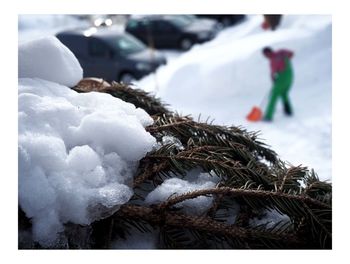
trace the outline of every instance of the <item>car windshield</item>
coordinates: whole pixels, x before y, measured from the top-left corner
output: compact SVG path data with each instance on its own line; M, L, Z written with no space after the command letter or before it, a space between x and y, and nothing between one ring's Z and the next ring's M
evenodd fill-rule
M132 36L128 35L121 35L116 38L110 39L109 42L112 45L113 49L117 50L119 54L123 55L127 55L137 53L142 51L146 49L146 46L140 41Z
M193 21L183 16L179 15L180 16L173 16L169 17L169 20L175 24L177 26L181 28L187 27L187 26L193 22Z
M182 19L189 22L189 23L193 23L196 19L197 18L193 15L179 15L177 16L182 18L180 19Z

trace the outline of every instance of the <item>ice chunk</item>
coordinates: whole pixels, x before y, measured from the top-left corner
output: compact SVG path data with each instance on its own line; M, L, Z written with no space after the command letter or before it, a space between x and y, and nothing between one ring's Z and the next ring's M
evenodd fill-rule
M59 41L56 37L51 36L24 43L19 46L18 55L19 66L18 76L21 78L25 77L32 78L39 78L57 83L71 87L77 84L83 77L83 71L78 61L71 51Z
M99 189L98 194L98 199L100 199L100 203L105 206L107 207L111 207L117 205L121 205L127 202L131 197L133 193L130 188L129 188L125 185L123 185L118 183L114 183L103 187Z
M173 144L175 145L177 149L182 150L184 150L184 148L181 142L178 138L171 136L167 135L162 137L162 145Z

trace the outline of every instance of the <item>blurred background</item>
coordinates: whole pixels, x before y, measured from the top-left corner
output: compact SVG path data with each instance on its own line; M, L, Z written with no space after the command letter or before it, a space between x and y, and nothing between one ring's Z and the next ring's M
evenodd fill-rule
M18 15L18 34L19 44L35 39L47 36L55 36L71 50L79 61L84 71L84 77L95 77L110 81L124 82L160 97L173 110L185 115L189 114L204 121L208 118L215 124L243 126L251 131L260 131L260 138L274 149L281 157L295 165L301 164L313 168L322 180L331 180L332 146L331 142L332 128L331 110L332 92L332 17L327 15L246 15L242 14L222 15L138 15L88 14L86 15ZM272 122L250 122L245 118L255 105L265 111L272 86L269 61L264 57L261 51L266 45L275 50L286 49L293 51L294 55L292 59L294 78L289 97L294 110L294 116L284 116L282 102L277 103L276 111Z

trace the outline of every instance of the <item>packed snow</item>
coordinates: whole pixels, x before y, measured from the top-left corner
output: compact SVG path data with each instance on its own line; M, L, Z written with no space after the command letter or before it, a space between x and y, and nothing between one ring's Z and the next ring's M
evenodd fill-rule
M160 185L147 195L145 202L147 204L157 204L167 200L170 197L188 193L192 191L211 188L214 188L219 181L219 177L210 175L209 173L203 173L198 169L194 169L186 173L183 179L177 178L175 174L172 178L166 180ZM207 196L200 196L193 199L186 200L175 205L175 207L181 208L181 209L188 214L199 215L207 211L211 206L214 198Z
M70 87L75 85L83 78L83 71L78 61L69 49L65 46L54 36L41 38L31 41L19 45L18 54L19 63L18 72L18 78L38 78L50 81Z
M166 66L159 68L156 74L156 84L154 76L148 76L136 83L137 87L153 93L180 113L212 118L216 124L232 125L241 125L252 131L261 131L260 137L285 160L295 165L301 164L314 169L322 180L332 180L331 169L331 135L332 121L331 117L332 73L332 25L331 16L315 15L283 15L281 26L275 31L266 31L261 28L262 16L258 15L252 15L244 22L239 25L226 29L219 33L217 37L211 41L200 45L195 45L191 50L172 59ZM264 112L267 102L267 97L272 85L270 79L269 64L266 58L262 55L261 51L264 46L270 46L274 49L286 48L294 51L295 55L292 61L294 67L295 79L290 93L291 101L295 113L293 117L285 117L282 112L282 105L278 103L273 123L260 122L250 123L245 118L254 106L260 106Z
M69 222L84 225L113 213L132 196L131 182L139 161L155 146L156 140L143 128L153 123L152 118L143 110L110 95L95 92L80 94L65 86L51 80L59 80L65 83L81 78L79 70L72 69L72 76L68 75L60 66L56 66L49 75L51 81L40 78L48 78L38 70L31 73L30 78L19 78L18 113L19 135L19 204L27 216L33 220L33 239L44 246L54 246L64 242L64 237L61 233L64 229L64 224ZM57 40L49 38L35 41L37 46L45 46L45 54L59 54L63 47L57 44ZM80 70L80 66L71 52L66 52L63 56L68 64ZM27 54L27 58L35 59L37 52L29 42L28 45L21 47L22 51ZM46 56L48 65L60 65L61 56ZM19 66L28 62L20 57Z

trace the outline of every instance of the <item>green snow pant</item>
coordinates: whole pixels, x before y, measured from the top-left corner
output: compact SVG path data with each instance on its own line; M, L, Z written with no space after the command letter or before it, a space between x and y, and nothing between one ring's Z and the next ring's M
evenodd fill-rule
M284 71L279 73L274 82L274 84L271 93L270 98L264 117L265 120L272 120L275 110L276 104L278 99L281 98L283 103L284 109L285 114L290 115L292 115L292 108L288 95L291 86L293 81L293 74L290 63L288 61L287 65L288 65Z

